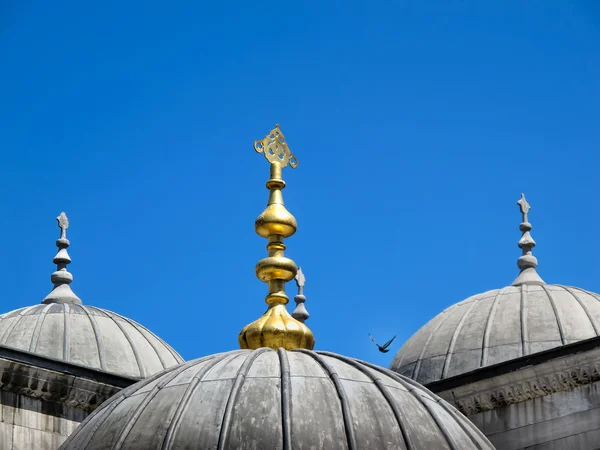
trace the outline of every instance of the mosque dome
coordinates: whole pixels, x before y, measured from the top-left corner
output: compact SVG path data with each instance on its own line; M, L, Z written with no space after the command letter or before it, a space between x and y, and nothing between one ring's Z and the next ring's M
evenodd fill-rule
M281 192L285 185L281 177L282 168L289 164L293 167L298 163L289 150L277 125L264 140L255 142L255 149L264 154L271 164L271 176L267 184L270 194L267 209L256 219L255 228L259 235L268 239L268 256L257 263L256 272L259 279L268 283L267 310L260 318L243 328L237 336L241 349L194 360L132 385L111 398L84 421L62 446L62 450L233 449L239 450L262 449L277 450L304 449L490 449L494 448L480 431L453 407L418 384L387 369L328 352L312 352L315 341L312 332L303 322L308 318L303 291L305 279L293 260L286 257L283 239L296 232L296 220L285 208ZM285 284L295 278L299 288L294 316L288 314Z
M180 449L282 449L301 448L324 449L494 449L487 440L469 420L447 403L417 384L386 369L331 353L261 348L256 350L237 350L191 361L129 387L106 402L76 430L61 448L65 450L117 449L124 450Z
M421 383L428 383L468 372L480 368L597 336L600 329L600 295L572 287L542 284L538 285L523 284L478 294L448 308L431 320L411 337L398 352L393 360L390 368Z
M144 327L137 323L113 312L95 307L65 303L61 304L51 303L31 306L0 315L0 345L30 352L38 355L113 373L119 375L137 378L143 378L183 362L182 358L166 343Z
M424 384L469 372L484 367L598 336L600 328L600 295L577 288L545 283L536 272L537 260L532 254L535 243L530 234L531 226L527 218L530 207L523 196L519 203L524 218L520 228L523 234L519 244L523 252L517 263L521 272L511 286L475 295L446 309L417 331L400 349L391 363L390 369Z
M112 373L118 375L136 378L144 378L183 362L182 358L167 344L140 324L110 311L82 304L81 300L74 294L69 285L74 278L66 269L71 260L66 250L70 243L66 238L68 221L63 212L58 218L62 236L56 241L59 250L54 260L58 267L52 275L54 288L41 304L19 309L0 315L0 345L75 364Z

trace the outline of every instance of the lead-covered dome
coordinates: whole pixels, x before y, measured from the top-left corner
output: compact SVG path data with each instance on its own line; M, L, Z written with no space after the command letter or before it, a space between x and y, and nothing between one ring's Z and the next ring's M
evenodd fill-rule
M487 366L598 336L600 328L600 295L577 288L545 283L536 272L538 261L531 253L536 244L530 234L531 226L527 218L530 207L523 195L518 203L524 216L520 228L523 234L518 244L524 254L517 260L521 272L511 286L473 296L448 308L431 320L411 337L397 353L389 368L422 383L428 383L469 372Z
M89 368L106 371L118 375L137 378L144 378L183 362L182 358L167 344L140 324L110 311L90 306L85 306L69 287L74 277L67 270L67 266L71 261L67 251L70 243L65 234L69 224L66 214L62 213L57 219L62 233L56 243L59 250L53 261L58 267L51 277L54 287L41 304L19 309L0 316L0 345L71 363L82 365Z
M398 352L392 362L390 368L421 383L428 383L472 371L479 368L506 361L563 345L598 336L600 328L600 296L578 288L556 285L538 284L523 284L476 295L448 308L431 320L411 337Z
M218 354L192 361L126 388L106 402L82 423L63 445L61 450L172 450L177 449L198 450L212 448L237 450L254 449L437 449L494 449L478 429L453 407L421 386L384 368L326 352L261 348L257 350L241 350Z
M51 303L22 308L0 316L0 345L34 353L39 355L85 366L89 368L103 370L114 374L138 378L144 378L180 363L184 360L166 343L144 327L137 323L113 312L91 306L65 303L61 304Z

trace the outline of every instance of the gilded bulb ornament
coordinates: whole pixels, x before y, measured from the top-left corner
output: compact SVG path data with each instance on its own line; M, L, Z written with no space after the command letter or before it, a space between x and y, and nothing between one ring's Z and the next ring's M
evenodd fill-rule
M285 283L295 279L298 269L294 261L284 255L286 248L283 239L291 236L296 232L297 226L296 219L285 207L282 194L285 184L282 178L282 169L289 165L293 168L297 168L297 158L291 153L278 124L266 137L253 143L256 152L263 153L270 164L270 178L266 184L269 194L268 205L255 221L255 230L258 235L268 239L268 256L258 262L255 269L257 277L268 284L268 293L265 300L269 308L260 318L243 328L238 338L241 349L255 349L263 347L291 349L314 349L314 336L308 327L290 315L286 307L289 299L285 292Z

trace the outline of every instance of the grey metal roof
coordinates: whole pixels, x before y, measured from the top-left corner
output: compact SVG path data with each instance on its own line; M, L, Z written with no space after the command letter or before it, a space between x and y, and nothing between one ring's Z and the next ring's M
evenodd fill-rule
M549 285L542 282L507 287L473 296L448 308L426 324L409 339L397 353L391 364L390 369L424 384L469 372L476 369L579 341L599 336L600 326L600 295L577 288L558 285Z
M102 370L118 375L140 378L144 378L180 363L184 360L167 344L140 324L112 312L91 306L86 306L68 303L48 303L19 309L0 316L0 345L71 363L82 365L89 368Z
M331 353L302 350L287 351L262 348L257 350L239 350L201 358L168 370L160 375L128 387L98 408L70 437L60 449L65 450L139 450L270 449L451 449L494 449L481 432L453 407L421 386L386 369Z

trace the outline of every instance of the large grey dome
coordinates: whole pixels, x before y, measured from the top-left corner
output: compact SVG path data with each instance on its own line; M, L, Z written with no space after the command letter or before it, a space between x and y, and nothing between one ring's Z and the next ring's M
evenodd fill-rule
M542 284L522 284L476 295L450 307L431 320L411 337L398 352L392 362L390 368L421 383L427 383L472 371L476 369L567 344L598 336L600 328L600 296L579 288Z
M167 344L140 324L112 312L95 307L64 303L50 303L19 309L0 316L0 345L34 353L43 356L102 370L120 375L138 378L144 378L180 363L184 360Z
M286 351L262 348L257 350L241 350L218 354L192 361L125 389L106 402L83 422L62 446L61 450L134 450L267 449L271 450L284 449L494 449L481 432L454 408L421 386L384 368L330 353L301 350Z

